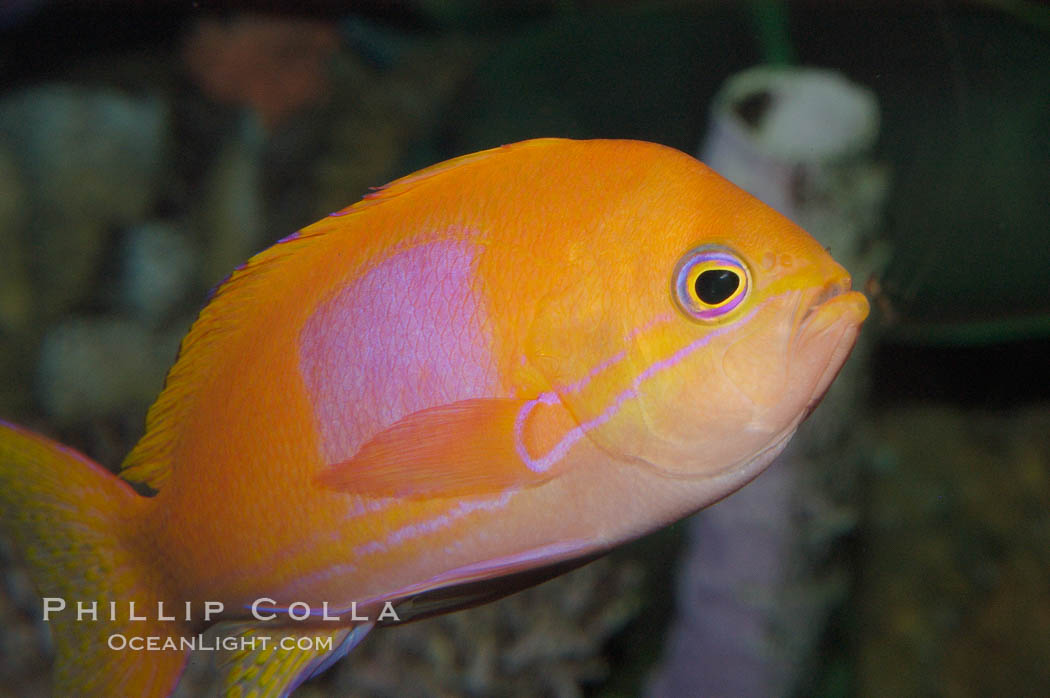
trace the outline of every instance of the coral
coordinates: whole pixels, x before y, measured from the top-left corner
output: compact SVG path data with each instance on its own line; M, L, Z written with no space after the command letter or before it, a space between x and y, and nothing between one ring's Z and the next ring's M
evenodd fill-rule
M6 147L0 146L0 249L4 249L3 272L0 276L0 330L7 332L22 330L30 317L31 294L26 269L26 246L22 238L22 227L25 219L26 189L19 171Z
M168 318L188 296L198 262L199 252L190 242L182 229L170 222L148 221L129 229L124 236L122 253L121 292L121 306L147 326L156 326Z
M50 318L58 315L90 294L112 228L142 217L154 203L167 145L168 112L165 102L155 94L137 97L111 89L47 83L14 93L0 101L0 139L9 149L21 173L26 192L24 223L19 235L32 252L25 260L30 281L34 284L35 314Z
M327 62L339 46L335 25L313 20L242 15L227 21L209 18L199 20L186 38L183 48L183 57L189 73L204 93L218 102L252 107L259 113L266 127L272 129L297 110L321 100L328 89Z
M605 679L610 670L601 650L610 637L636 615L640 606L642 574L638 565L606 558L547 583L498 602L413 625L379 631L366 641L326 682L318 682L319 695L473 695L581 697L581 684Z
M679 614L670 635L666 657L648 688L651 698L694 692L701 695L780 696L812 692L807 685L829 614L847 593L849 574L836 551L857 520L858 465L864 461L863 403L872 330L868 329L829 392L768 471L740 492L693 518L678 588ZM830 70L758 66L731 77L716 100L702 159L725 176L807 229L817 240L835 250L836 258L858 278L865 279L885 263L881 245L871 243L880 233L880 213L886 190L886 173L869 153L878 132L879 110L873 93Z
M1050 406L1043 403L1005 413L952 409L941 406L899 408L885 413L880 421L886 449L883 468L869 479L869 512L864 533L864 560L856 602L858 654L857 695L1050 695L1050 500Z
M118 316L77 317L51 327L44 338L39 359L37 388L43 408L56 421L65 424L128 412L144 416L146 407L162 387L166 361L175 353L176 343L156 336L134 321Z
M602 653L607 641L637 615L642 605L643 571L636 561L615 557L602 559L536 587L486 605L417 622L373 631L358 647L326 673L300 687L294 695L309 698L332 695L347 696L480 696L576 698L583 695L583 684L605 680L612 669ZM199 658L189 666L179 686L177 696L211 695L220 690L211 657Z

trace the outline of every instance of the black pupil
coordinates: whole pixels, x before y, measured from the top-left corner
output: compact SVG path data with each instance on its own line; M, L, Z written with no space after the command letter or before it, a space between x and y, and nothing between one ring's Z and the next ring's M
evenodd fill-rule
M739 276L734 272L723 269L711 269L703 272L697 276L695 283L695 290L698 298L707 305L715 305L723 302L732 296L739 286L740 282Z

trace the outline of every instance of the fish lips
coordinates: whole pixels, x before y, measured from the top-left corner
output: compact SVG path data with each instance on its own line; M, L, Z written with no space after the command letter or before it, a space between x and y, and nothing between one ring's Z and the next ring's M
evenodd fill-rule
M818 374L809 402L810 411L817 404L841 369L853 348L862 324L869 314L870 308L868 301L862 293L854 291L825 290L808 309L803 317L797 334L795 355L798 361L808 363L811 370Z

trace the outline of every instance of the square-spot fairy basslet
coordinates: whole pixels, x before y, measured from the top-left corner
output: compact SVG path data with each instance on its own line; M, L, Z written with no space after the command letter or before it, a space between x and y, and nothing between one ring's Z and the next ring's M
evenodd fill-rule
M706 506L744 485L769 464L827 388L849 353L869 307L844 270L807 233L692 158L667 147L642 142L542 139L463 156L404 177L259 253L224 282L191 329L139 441L116 477L84 456L16 426L0 425L0 500L3 526L27 559L55 638L57 694L160 695L175 688L197 636L218 622L226 637L272 636L273 643L229 643L224 668L230 693L284 694L346 653L374 627L461 607L554 574ZM73 600L98 600L98 622L77 621ZM155 651L128 652L111 647L113 637L156 644ZM330 643L279 643L278 638L330 639ZM129 483L149 484L155 496L139 496Z

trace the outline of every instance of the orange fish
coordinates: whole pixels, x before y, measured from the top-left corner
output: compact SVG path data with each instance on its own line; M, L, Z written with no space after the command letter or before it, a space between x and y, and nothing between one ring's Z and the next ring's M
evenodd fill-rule
M808 234L692 158L667 147L642 142L542 139L463 156L404 177L257 254L222 284L189 333L147 420L147 431L115 476L86 457L13 425L0 425L0 502L3 526L27 559L56 645L56 693L157 696L175 688L191 650L218 643L229 694L283 695L342 656L372 628L477 604L560 572L723 498L757 476L781 450L845 362L869 307L862 294L850 291L850 276Z

